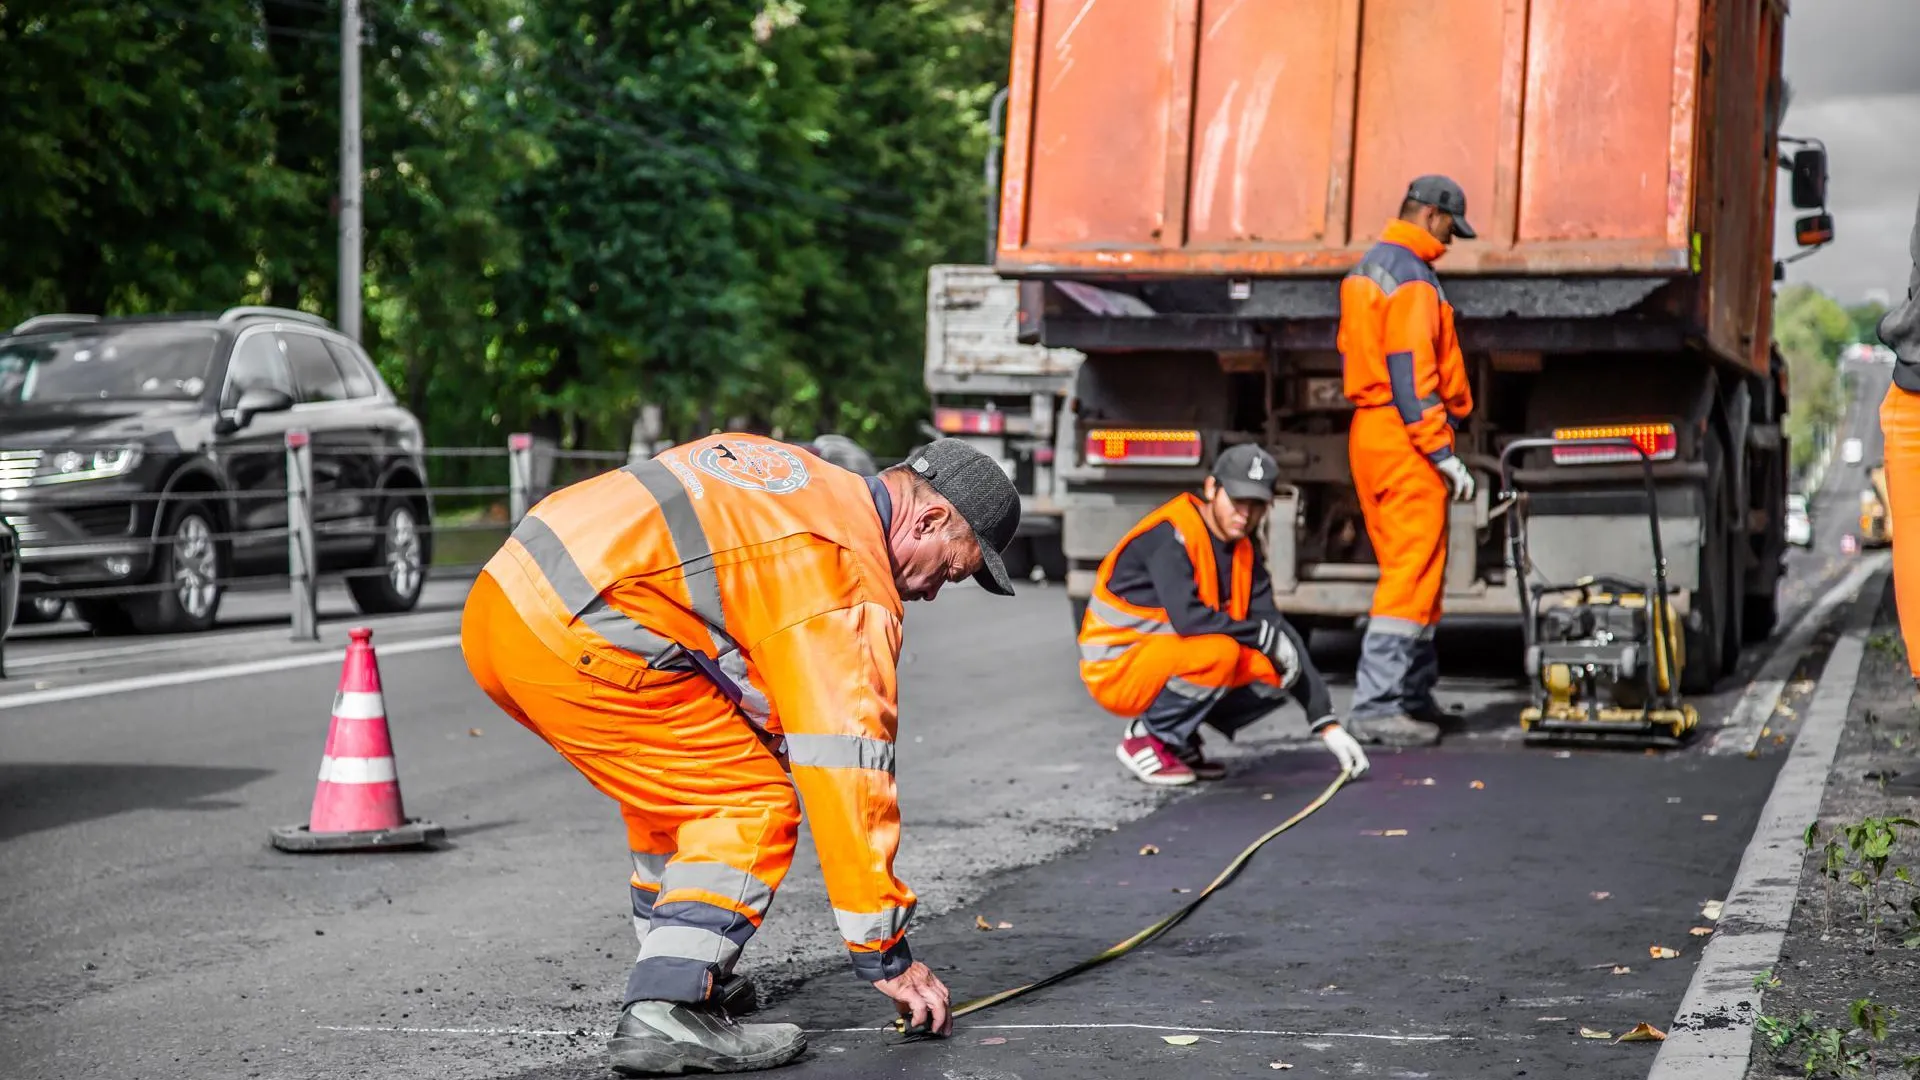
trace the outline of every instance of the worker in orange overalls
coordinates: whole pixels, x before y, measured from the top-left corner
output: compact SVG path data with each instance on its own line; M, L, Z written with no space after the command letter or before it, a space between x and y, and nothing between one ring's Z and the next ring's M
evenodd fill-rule
M1448 500L1471 501L1475 479L1454 451L1454 431L1472 411L1472 396L1449 305L1431 267L1455 237L1476 237L1467 221L1464 191L1448 177L1429 175L1412 181L1397 218L1342 282L1338 347L1343 356L1345 394L1356 408L1349 434L1350 466L1379 571L1363 642L1349 722L1362 740L1405 746L1437 742L1445 716L1431 695L1439 674L1433 636L1441 615L1448 537Z
M731 969L791 867L803 798L834 914L856 973L894 1001L901 1015L942 1035L951 1033L948 989L910 954L905 935L916 897L892 872L900 828L894 773L898 662L904 600L932 600L946 584L970 578L997 595L1013 594L1001 554L1019 524L1019 494L996 462L961 440L942 439L874 477L856 475L795 447L752 435L722 433L560 489L533 507L476 581L463 613L462 648L473 677L498 706L544 739L601 791L620 803L632 854L631 896L640 946L610 1049L613 1068L624 1073L741 1071L778 1065L802 1053L806 1039L794 1025L745 1025L731 1015L740 990Z
M1274 711L1293 693L1305 708L1309 724L1354 778L1365 774L1369 763L1357 742L1339 726L1325 682L1308 657L1305 644L1273 605L1271 580L1251 538L1273 500L1279 470L1273 456L1258 446L1240 443L1220 453L1198 496L1184 492L1138 521L1101 563L1079 636L1082 678L1097 703L1129 721L1115 755L1137 779L1156 786L1175 786L1225 776L1225 767L1204 757L1199 728L1205 723L1228 737Z
M1893 545L1893 572L1897 606L1911 674L1920 690L1920 212L1918 212L1909 247L1913 264L1906 302L1884 314L1875 331L1882 344L1894 350L1896 358L1891 383L1879 409L1889 505L1887 510Z

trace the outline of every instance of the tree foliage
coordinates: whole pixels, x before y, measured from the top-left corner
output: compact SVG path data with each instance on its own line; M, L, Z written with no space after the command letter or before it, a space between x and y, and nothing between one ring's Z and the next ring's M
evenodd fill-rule
M735 420L800 436L843 430L882 450L904 450L925 407L920 381L926 265L979 257L987 103L1005 77L1012 0L760 0L726 3L689 0L387 0L363 4L362 88L365 342L438 443L490 442L527 427L576 445L624 446L639 403L661 405L674 438ZM53 309L127 313L271 302L331 316L337 309L339 0L0 1L0 96L10 107L0 138L0 215L13 257L0 272L0 319Z
M1792 446L1792 467L1797 471L1808 467L1822 442L1843 416L1845 404L1843 381L1837 368L1841 349L1857 340L1856 323L1847 310L1825 293L1809 285L1797 284L1781 291L1775 299L1773 337L1788 362L1789 411L1784 424Z

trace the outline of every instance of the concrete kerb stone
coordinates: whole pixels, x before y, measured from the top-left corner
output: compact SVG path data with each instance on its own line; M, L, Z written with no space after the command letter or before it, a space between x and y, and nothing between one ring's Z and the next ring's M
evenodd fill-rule
M1889 569L1881 568L1850 607L1843 633L1832 649L1795 743L1773 786L1724 903L1718 929L1703 950L1701 961L1649 1074L1649 1080L1742 1080L1749 1066L1755 1022L1760 1014L1762 991L1754 986L1754 977L1778 962L1800 885L1805 825L1817 819L1865 654L1865 640L1889 583Z

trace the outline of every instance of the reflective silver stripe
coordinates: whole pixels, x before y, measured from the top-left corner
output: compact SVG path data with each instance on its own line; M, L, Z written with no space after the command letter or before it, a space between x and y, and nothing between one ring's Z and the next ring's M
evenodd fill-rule
M668 854L656 854L637 852L631 852L635 876L642 885L658 885L672 855Z
M1168 679L1164 689L1168 692L1196 701L1204 701L1224 694L1224 688L1205 686L1176 676Z
M1411 620L1388 616L1373 616L1368 620L1367 635L1371 636L1377 632L1380 636L1394 637L1417 638L1431 633L1427 628Z
M1089 599L1089 609L1103 621L1117 629L1130 630L1142 633L1174 633L1171 625L1167 622L1139 617L1123 612L1096 596Z
M1110 645L1088 644L1083 643L1079 646L1081 661L1091 663L1115 659L1125 654L1131 646L1127 645Z
M857 736L789 733L785 736L789 763L794 766L810 766L824 768L854 768L879 770L890 774L894 772L895 745L887 741Z
M852 943L865 943L890 940L906 928L912 915L912 907L904 908L891 908L875 913L858 913L845 911L837 908L833 909L836 922L843 939Z
M753 682L744 655L736 648L732 651L724 653L718 660L718 665L723 672L738 685L742 692L741 709L753 723L765 727L770 721L772 709L766 694Z
M651 668L667 670L688 670L691 666L681 655L680 647L674 642L640 625L629 616L608 604L603 597L596 597L579 616L580 621L604 638L614 647L643 658Z
M1363 261L1351 272L1372 279L1385 293L1390 295L1398 288L1399 282L1380 262Z
M650 927L641 942L638 959L643 961L649 958L662 957L680 958L714 964L731 964L737 957L741 948L724 935L708 930L685 925L668 924Z
M764 882L751 874L722 863L676 861L669 866L661 890L662 896L679 889L698 889L729 899L737 906L748 909L758 915L764 915L771 905L774 893Z
M654 459L625 467L625 471L634 476L657 502L668 527L689 596L693 612L716 631L724 632L726 622L716 575L712 565L713 554L711 545L685 488L665 465Z
M552 528L538 517L529 515L516 527L512 535L529 554L560 600L565 604L570 615L577 615L597 598L599 591L592 585Z

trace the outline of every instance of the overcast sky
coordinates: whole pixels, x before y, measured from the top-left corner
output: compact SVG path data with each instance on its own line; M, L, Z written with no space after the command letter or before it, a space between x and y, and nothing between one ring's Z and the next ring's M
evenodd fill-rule
M1806 281L1825 289L1844 303L1856 303L1878 292L1895 301L1904 297L1912 266L1908 245L1920 196L1920 63L1913 46L1920 41L1920 0L1793 0L1786 26L1785 75L1792 88L1792 101L1783 123L1783 135L1820 138L1829 150L1829 207L1835 218L1836 241L1787 268L1788 282ZM1794 242L1787 172L1780 173L1776 228L1776 253L1784 257L1800 250Z

